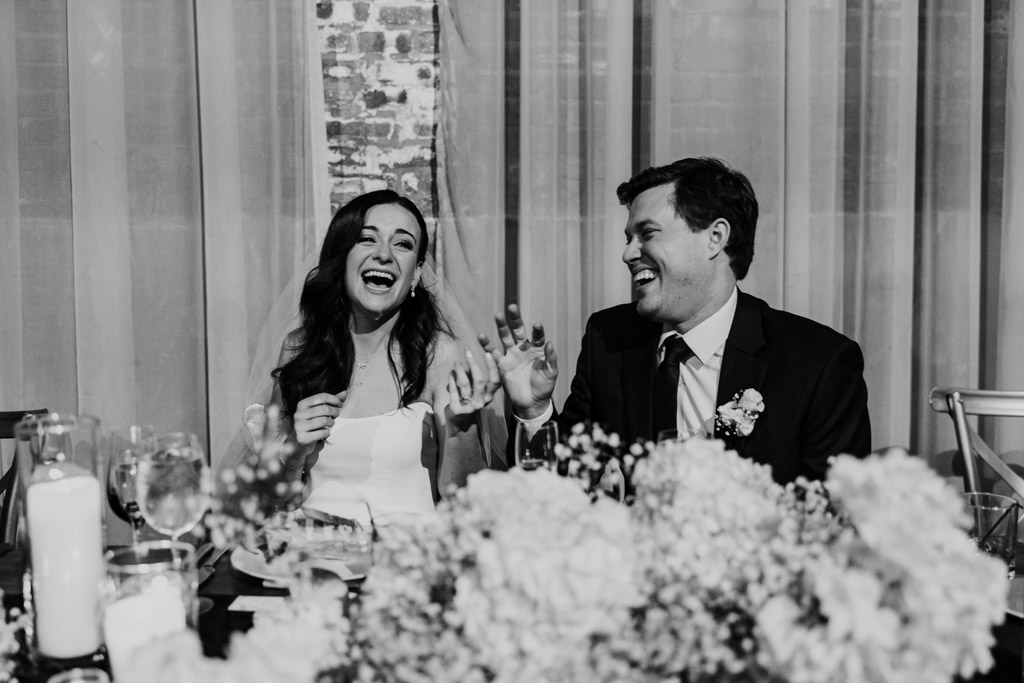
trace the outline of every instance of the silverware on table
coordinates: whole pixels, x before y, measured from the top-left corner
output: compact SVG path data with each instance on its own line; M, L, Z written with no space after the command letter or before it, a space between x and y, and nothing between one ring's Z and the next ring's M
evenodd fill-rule
M197 546L195 553L195 562L197 567L204 566L209 555L215 550L215 546L211 543L207 542Z
M223 554L229 550L229 545L215 550L211 545L211 552L206 554L208 559L200 563L198 571L198 583L202 584L214 574L216 564Z

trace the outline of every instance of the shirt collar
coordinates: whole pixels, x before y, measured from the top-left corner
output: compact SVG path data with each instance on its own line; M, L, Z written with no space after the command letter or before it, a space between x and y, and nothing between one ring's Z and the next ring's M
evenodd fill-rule
M683 339L702 364L707 364L713 355L723 349L731 329L738 302L738 289L734 287L731 296L722 307L708 318L683 335ZM659 342L659 350L667 338L678 334L665 324Z

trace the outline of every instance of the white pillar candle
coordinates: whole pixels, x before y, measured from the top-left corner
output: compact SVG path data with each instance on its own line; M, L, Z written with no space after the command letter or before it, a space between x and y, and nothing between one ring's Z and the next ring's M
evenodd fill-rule
M115 680L120 680L135 649L159 637L186 629L186 611L184 602L182 577L173 575L162 575L156 577L138 593L121 598L106 606L103 622L105 638L112 671Z
M56 658L68 658L86 655L96 651L101 643L99 616L101 581L105 571L102 556L101 508L101 492L98 480L91 476L76 476L30 484L26 493L28 531L31 550L33 605L35 612L36 639L41 653Z

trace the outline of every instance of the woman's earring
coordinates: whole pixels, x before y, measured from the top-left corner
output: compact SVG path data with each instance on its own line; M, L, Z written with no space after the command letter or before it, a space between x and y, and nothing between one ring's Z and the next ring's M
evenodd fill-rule
M411 298L416 296L416 294L415 290L418 284L418 282L414 281L411 289L410 294Z

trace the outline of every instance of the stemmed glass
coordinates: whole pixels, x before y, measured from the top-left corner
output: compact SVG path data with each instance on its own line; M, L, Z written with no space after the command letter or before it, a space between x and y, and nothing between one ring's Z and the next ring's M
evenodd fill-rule
M138 473L138 463L141 455L154 449L154 428L133 425L122 431L116 431L111 434L110 443L111 448L107 479L107 495L109 504L114 514L131 525L133 546L138 547L140 540L140 531L145 522L138 503L136 481Z
M210 475L203 448L195 434L182 432L173 432L155 436L154 448L143 453L139 459L136 486L139 506L143 517L150 526L176 540L191 529L201 520L209 505L210 495Z
M682 430L670 429L659 430L656 438L657 443L669 442L680 443L695 436L695 432L686 429Z
M555 447L558 442L558 428L556 422L547 422L542 425L532 435L526 424L518 423L516 433L516 443L515 464L525 470L532 470L551 463L555 462Z

